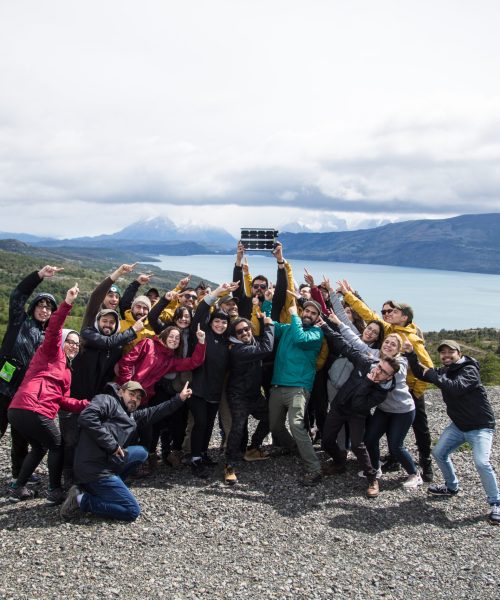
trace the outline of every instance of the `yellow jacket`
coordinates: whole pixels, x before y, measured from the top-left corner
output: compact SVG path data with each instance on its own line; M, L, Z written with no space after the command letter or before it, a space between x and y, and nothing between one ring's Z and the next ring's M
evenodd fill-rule
M145 338L150 338L154 337L155 333L151 327L147 319L144 322L144 328L137 333L135 338L130 343L125 346L123 350L123 354L127 354L138 342ZM125 318L120 321L120 327L119 331L122 332L128 329L134 325L136 321L132 315L131 311L130 309L125 311Z
M402 337L403 341L406 339L411 343L418 357L420 363L425 366L432 368L434 365L425 347L424 342L418 334L419 330L415 324L411 323L405 326L399 326L390 324L386 322L375 312L368 307L358 298L353 293L349 292L344 295L344 299L366 322L375 319L379 321L383 324L385 337L390 333L397 333ZM407 384L411 392L417 397L422 396L428 386L428 384L416 378L408 368L407 380Z

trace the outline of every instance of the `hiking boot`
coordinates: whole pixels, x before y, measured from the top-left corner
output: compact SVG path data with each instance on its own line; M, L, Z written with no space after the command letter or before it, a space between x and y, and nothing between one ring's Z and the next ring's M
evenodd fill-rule
M405 489L415 489L423 484L423 482L422 478L418 472L415 474L410 474L405 482L402 484Z
M434 480L434 475L432 465L432 461L429 457L428 459L420 459L419 463L422 469L422 477L423 481L430 483Z
M203 453L201 459L204 466L211 467L216 466L218 463L218 461L213 461L215 460L211 459L207 452Z
M304 475L300 481L300 484L303 486L310 487L318 485L321 482L322 478L322 474L319 472L309 472Z
M26 484L26 485L31 487L39 485L41 482L41 478L38 474L33 473L29 478ZM17 478L12 478L9 484L9 487L14 487L17 482Z
M163 460L166 465L170 466L175 469L180 468L182 464L182 451L172 450Z
M148 456L148 465L151 473L158 468L159 458L155 451L154 453L150 453Z
M366 494L368 498L376 498L379 494L379 484L377 479L373 479L375 480L370 481L367 488Z
M56 488L48 490L46 498L46 504L53 506L57 505L62 504L65 498L65 494L61 486Z
M150 476L152 473L151 468L148 462L140 464L137 469L130 473L129 473L127 477L133 480L143 479Z
M248 462L266 460L270 458L270 454L258 448L250 448L246 450L246 451L243 457L244 460Z
M9 487L9 494L8 498L9 502L14 503L35 498L36 495L34 491L30 489L26 486L15 487L15 483Z
M226 466L224 472L224 479L225 483L229 485L233 485L237 483L237 477L234 468L230 466Z
M450 498L458 494L459 489L455 490L452 490L447 487L446 484L434 484L429 486L427 490L428 494L435 496Z
M493 525L500 525L500 504L493 504L495 505L491 505L491 511L489 515L488 516L488 522Z
M199 459L195 460L191 460L190 464L192 473L197 477L202 479L206 479L208 476L207 468L206 467L203 463L202 459Z
M80 512L80 508L79 504L77 500L77 496L81 493L80 489L75 485L73 485L68 492L67 496L61 507L60 512L60 516L64 519L69 519L76 515L76 514Z
M348 470L344 464L336 464L330 461L330 462L326 463L322 465L322 476L332 476L342 474Z

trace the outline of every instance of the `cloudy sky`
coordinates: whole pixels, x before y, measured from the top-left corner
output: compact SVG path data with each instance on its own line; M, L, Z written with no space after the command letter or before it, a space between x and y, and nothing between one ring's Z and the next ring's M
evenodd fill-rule
M457 1L348 0L141 0L20 0L0 3L0 230L64 237L114 232L142 217L166 215L179 225L189 221L225 227L236 236L240 226L276 226L295 221L316 229L353 228L379 222L500 211L500 3L495 0Z

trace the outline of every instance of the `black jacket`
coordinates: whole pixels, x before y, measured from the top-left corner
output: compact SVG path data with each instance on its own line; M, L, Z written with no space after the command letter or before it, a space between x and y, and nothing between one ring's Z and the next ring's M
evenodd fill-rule
M207 402L216 403L220 402L221 396L225 381L229 359L229 343L227 334L220 335L215 333L209 323L210 317L210 305L203 299L199 304L193 317L191 325L191 345L193 345L198 324L199 323L201 328L206 334L206 351L204 363L199 367L193 371L193 378L190 386L194 395L204 398Z
M494 414L485 389L480 380L479 364L473 357L463 356L463 360L447 367L433 368L428 370L424 376L422 366L418 361L417 354L413 352L405 355L414 375L418 378L436 385L442 392L443 399L446 405L448 415L454 424L462 431L471 431L477 429L495 429L495 423Z
M82 346L80 353L74 359L72 365L73 373L71 387L71 396L80 399L92 399L97 393L103 393L106 384L114 379L114 368L122 355L122 348L136 337L136 332L131 328L121 332L115 331L120 327L118 322L114 333L109 336L102 335L96 326L84 328L81 332Z
M10 295L9 308L9 320L0 351L0 358L2 362L7 359L18 367L15 376L9 383L0 378L0 393L8 398L12 398L21 382L32 358L38 348L43 343L47 323L43 324L35 319L33 314L36 303L43 298L50 298L56 308L54 299L51 295L43 293L37 294L31 302L26 312L25 305L30 295L43 280L39 277L38 272L34 271L19 283Z
M158 422L177 410L183 403L178 394L171 399L155 406L137 410L132 413L128 413L117 392L118 388L117 384L111 383L105 388L108 393L95 396L92 401L79 415L78 422L80 428L79 439L76 447L74 464L75 482L80 483L87 483L105 477L120 473L123 467L123 459L117 457L113 454L119 446L124 449L135 442L137 435L137 427Z
M245 344L241 342L236 338L230 338L231 343L229 349L230 367L226 390L229 404L233 398L242 398L250 400L255 400L259 398L261 394L262 374L262 360L271 355L274 341L274 325L265 325L263 335L253 339L253 343Z

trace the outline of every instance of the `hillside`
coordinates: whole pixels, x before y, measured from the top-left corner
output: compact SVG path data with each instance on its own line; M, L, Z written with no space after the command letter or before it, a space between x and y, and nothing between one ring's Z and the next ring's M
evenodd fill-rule
M371 229L346 232L324 233L283 233L279 237L287 249L287 257L353 263L375 264L483 273L500 274L500 212L491 214L465 215L449 219L431 220L417 220L391 224Z

